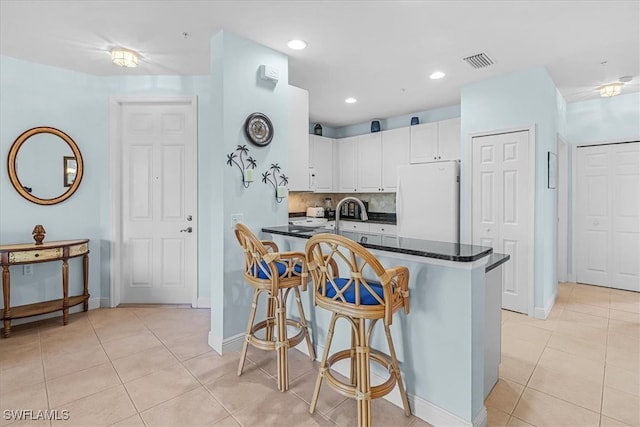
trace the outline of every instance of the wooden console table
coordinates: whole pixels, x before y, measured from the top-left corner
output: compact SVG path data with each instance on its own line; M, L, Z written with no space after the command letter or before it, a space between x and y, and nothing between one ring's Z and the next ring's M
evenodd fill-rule
M89 250L88 245L89 239L81 239L79 240L71 240L46 242L40 245L33 243L6 245L0 245L0 263L2 267L2 277L4 309L2 318L4 322L4 338L10 337L12 319L28 317L63 310L63 325L68 324L68 308L83 303L84 312L88 310L89 293L88 288L88 276ZM63 299L53 300L13 307L10 303L10 266L39 263L52 261L62 261L62 279ZM83 256L83 295L68 297L68 259Z

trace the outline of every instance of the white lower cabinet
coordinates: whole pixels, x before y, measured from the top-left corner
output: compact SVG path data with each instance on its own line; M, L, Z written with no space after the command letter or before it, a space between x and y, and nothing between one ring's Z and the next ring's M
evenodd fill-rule
M340 221L340 228L342 235L360 243L379 244L377 245L383 244L386 242L393 246L396 242L396 226L392 225L376 223L359 222L349 221Z
M377 244L381 244L382 240L382 235L373 233L368 233L362 232L357 234L357 242L362 243Z

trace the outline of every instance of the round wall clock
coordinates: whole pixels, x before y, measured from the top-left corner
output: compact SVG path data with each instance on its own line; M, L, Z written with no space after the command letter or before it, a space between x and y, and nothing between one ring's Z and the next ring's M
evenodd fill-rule
M273 135L273 127L269 118L262 113L256 112L248 116L245 122L245 132L251 143L252 143L258 146L267 146L272 141Z

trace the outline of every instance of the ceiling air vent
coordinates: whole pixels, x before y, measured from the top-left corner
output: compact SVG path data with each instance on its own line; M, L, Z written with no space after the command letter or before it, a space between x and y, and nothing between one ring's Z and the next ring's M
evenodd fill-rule
M463 58L463 61L467 62L470 66L476 69L485 68L495 63L489 56L484 53L480 53L474 55Z

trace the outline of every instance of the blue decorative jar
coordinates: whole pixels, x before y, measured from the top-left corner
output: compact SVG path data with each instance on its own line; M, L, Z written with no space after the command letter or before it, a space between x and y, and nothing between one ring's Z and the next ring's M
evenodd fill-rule
M371 122L371 133L378 132L381 130L380 127L380 122L377 120Z

